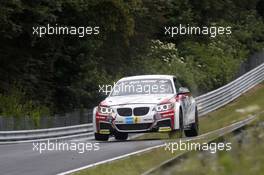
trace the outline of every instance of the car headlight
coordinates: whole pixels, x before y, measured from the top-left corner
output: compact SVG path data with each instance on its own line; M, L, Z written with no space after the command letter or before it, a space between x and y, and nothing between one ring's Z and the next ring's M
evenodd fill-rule
M173 103L169 103L167 104L163 104L159 105L156 107L156 111L161 112L162 111L166 111L172 109L173 109L174 105Z
M113 111L113 109L109 107L103 106L99 106L98 108L98 112L102 114L111 114Z

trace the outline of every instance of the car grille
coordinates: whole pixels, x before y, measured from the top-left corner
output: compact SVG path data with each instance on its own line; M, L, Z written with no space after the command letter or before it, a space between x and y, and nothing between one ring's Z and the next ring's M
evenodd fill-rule
M132 109L130 108L118 108L117 111L120 116L132 116Z
M140 124L117 124L116 127L120 130L144 130L149 129L152 123L142 123Z
M136 107L138 108L134 108L133 112L135 116L141 116L146 115L149 111L149 107Z
M141 116L146 115L149 111L149 107L137 107L133 109L133 114L136 116ZM132 109L130 108L118 108L117 111L120 116L132 116Z

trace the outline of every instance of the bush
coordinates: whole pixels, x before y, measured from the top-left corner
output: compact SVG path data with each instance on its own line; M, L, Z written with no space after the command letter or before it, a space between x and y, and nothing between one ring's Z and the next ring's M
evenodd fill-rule
M5 117L14 117L18 119L22 117L27 117L25 116L32 118L33 121L36 127L40 126L39 125L40 117L44 115L50 115L49 109L46 107L35 103L34 104L32 100L27 99L27 96L23 90L19 88L13 86L7 94L0 94L0 115L4 116Z

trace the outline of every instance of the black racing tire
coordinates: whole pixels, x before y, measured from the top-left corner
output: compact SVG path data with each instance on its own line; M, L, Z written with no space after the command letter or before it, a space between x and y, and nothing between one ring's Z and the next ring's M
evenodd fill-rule
M186 137L193 137L198 136L199 132L199 125L198 112L196 108L195 115L195 123L192 123L189 130L185 130L184 132Z
M115 134L114 132L115 139L118 140L127 140L128 136L128 133L120 132L116 132Z
M171 139L175 137L175 135L176 133L178 138L182 138L183 136L183 116L182 109L180 109L179 118L180 129L178 130L173 130L169 132L169 138Z
M180 127L179 132L179 138L182 138L183 136L184 127L183 124L183 116L182 109L180 109L179 118Z
M104 134L94 133L95 139L95 140L102 141L108 141L109 137L109 135L108 134Z

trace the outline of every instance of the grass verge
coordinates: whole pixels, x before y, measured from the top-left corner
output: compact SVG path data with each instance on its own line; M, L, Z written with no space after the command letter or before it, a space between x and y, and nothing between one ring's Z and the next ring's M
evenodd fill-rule
M262 175L264 171L264 133L264 114L262 113L255 122L244 129L235 135L231 134L224 137L225 142L230 142L232 145L232 149L228 152L222 151L215 154L211 154L206 152L193 152L188 158L181 162L176 164L171 165L163 169L160 169L153 174L157 175L166 173L167 174L190 175L201 175L205 174L212 175L219 175L234 174L247 175L251 174L258 175Z

